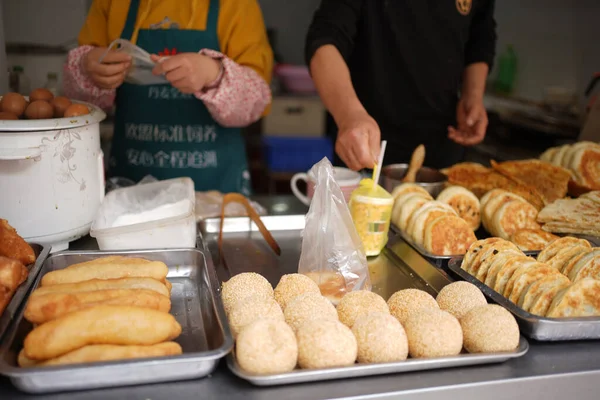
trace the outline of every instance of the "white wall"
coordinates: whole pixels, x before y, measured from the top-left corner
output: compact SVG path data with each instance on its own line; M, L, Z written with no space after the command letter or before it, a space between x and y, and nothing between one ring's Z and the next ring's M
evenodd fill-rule
M600 70L600 0L580 0L569 2L558 0L496 0L496 14L498 38L497 54L500 55L505 49L507 44L513 44L518 58L518 74L515 95L539 101L543 95L543 88L550 86L559 86L574 90L581 95L593 72Z

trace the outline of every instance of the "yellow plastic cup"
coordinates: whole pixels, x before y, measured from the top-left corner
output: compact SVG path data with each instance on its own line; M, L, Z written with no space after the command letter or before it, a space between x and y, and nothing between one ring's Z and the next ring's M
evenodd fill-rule
M374 186L372 179L363 179L360 183L359 187L352 192L349 204L350 212L357 232L362 241L365 252L367 256L374 256L379 255L381 251L385 246L388 240L388 234L392 210L394 201L392 196L379 185Z

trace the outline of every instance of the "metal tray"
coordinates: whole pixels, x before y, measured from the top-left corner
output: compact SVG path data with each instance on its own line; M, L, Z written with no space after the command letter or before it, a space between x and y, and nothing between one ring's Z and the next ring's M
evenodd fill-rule
M233 346L233 340L227 324L223 307L217 291L219 287L210 255L205 256L203 251L196 249L167 249L157 250L102 252L95 251L58 253L49 257L44 264L34 286L38 285L42 276L47 272L64 268L72 264L110 255L127 255L165 262L169 268L168 278L172 285L171 297L172 305L171 312L182 326L182 334L175 340L182 346L183 354L177 356L106 362L53 367L21 368L17 366L16 359L25 337L32 330L32 325L23 318L24 306L20 311L0 345L0 374L7 376L18 389L32 393L41 393L112 387L200 378L210 374L216 367L220 359L229 353Z
M452 259L448 264L448 269L464 280L477 286L489 299L502 306L512 313L515 317L519 325L521 332L528 337L540 341L556 341L579 340L600 339L600 318L596 317L570 318L547 318L538 316L525 311L465 271L460 268L462 261L462 257ZM535 253L531 252L527 255L532 255Z
M529 345L525 338L521 337L518 348L512 352L485 354L470 354L466 353L451 357L423 359L408 359L402 362L375 364L357 364L348 367L313 370L296 370L289 373L262 376L248 374L240 368L232 353L227 356L227 364L230 370L237 376L257 386L271 386L351 378L422 371L456 367L463 367L484 364L499 363L522 356L528 351Z
M259 272L275 286L283 274L297 272L301 248L301 234L305 220L303 214L292 216L270 216L262 218L264 224L270 231L282 250L281 256L277 257L269 248L253 223L247 218L227 218L224 222L223 249L230 271L226 271L222 268L217 269L227 280L229 275L250 271ZM349 367L318 370L298 370L284 374L261 376L250 375L241 370L232 354L228 358L228 367L237 376L259 386L269 386L396 373L502 362L525 354L528 348L528 342L522 337L519 348L512 352L489 354L464 354L454 357L431 359L413 359L402 362L381 364L358 364ZM386 299L399 290L407 288L416 288L426 291L434 296L446 285L453 281L442 269L434 267L400 238L391 235L388 245L378 257L372 257L368 259L372 290ZM216 258L219 219L209 219L202 222L199 228L207 246Z
M5 309L0 315L0 339L1 339L15 316L25 297L28 294L40 271L44 262L48 256L51 249L51 246L43 246L38 244L30 243L30 245L34 250L36 257L35 263L27 266L28 270L28 276L25 282L20 285L15 292L12 298Z
M419 254L425 258L436 267L443 268L447 267L448 263L451 259L464 256L464 254L442 256L433 254L426 250L421 246L415 243L409 235L401 229L392 223L389 228L395 233L400 235L402 239L415 249ZM491 236L482 228L480 228L475 232L477 239L484 239Z

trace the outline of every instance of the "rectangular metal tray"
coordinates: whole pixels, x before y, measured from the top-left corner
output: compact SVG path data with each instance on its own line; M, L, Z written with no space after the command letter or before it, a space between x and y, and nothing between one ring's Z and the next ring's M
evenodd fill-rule
M171 313L182 326L182 333L175 341L181 345L184 354L176 356L51 367L21 368L17 366L16 359L25 338L33 326L23 318L23 306L0 344L0 374L7 376L18 389L32 393L41 393L123 386L201 378L211 373L221 359L231 351L233 343L218 290L219 286L210 255L205 256L203 251L196 249L168 249L163 250L122 251L104 252L94 251L57 253L47 258L34 284L34 288L38 286L41 278L47 272L64 268L72 264L110 255L122 255L138 257L165 262L169 269L168 278L172 285L171 297L172 305Z
M513 358L521 357L528 351L529 345L525 338L521 337L519 347L512 352L485 354L470 354L466 353L451 357L423 359L409 359L401 362L374 364L357 364L347 367L312 370L296 370L288 373L262 376L248 374L240 368L232 353L227 356L227 364L230 370L237 376L257 386L271 386L351 378L432 370L447 368L472 366L483 364L500 363Z
M465 255L463 254L442 256L433 254L426 250L421 246L415 243L409 235L397 226L394 223L390 224L390 229L395 233L401 236L403 240L415 249L419 254L425 258L434 265L440 268L445 268L448 264L449 260L459 257L463 257ZM476 233L477 239L483 239L489 237L489 234L481 227Z
M270 249L254 225L248 218L227 218L224 222L223 249L231 275L249 271L259 272L275 286L282 275L297 272L301 248L301 234L305 220L303 214L292 216L275 216L263 217L262 220L282 249L281 257L277 257ZM489 354L464 354L454 357L434 359L412 359L402 362L382 364L357 364L349 367L318 370L297 370L284 374L262 376L250 375L240 369L234 357L230 355L227 362L229 368L235 375L258 386L269 386L387 374L494 363L499 363L525 354L528 348L528 342L522 337L519 348L512 352ZM399 238L391 235L388 245L378 257L372 257L368 259L372 290L387 299L396 291L407 288L416 288L426 291L434 296L446 285L453 281L443 270L433 266ZM210 219L201 223L200 230L207 246L216 258L217 250L216 245L219 219ZM222 267L219 272L226 274Z
M45 260L48 256L51 249L51 246L44 246L30 242L30 245L34 251L36 256L36 261L32 264L27 266L28 270L28 278L18 287L9 303L5 309L0 315L0 339L3 337L11 322L17 313L24 299L29 292L39 273Z
M596 317L572 318L547 318L538 316L525 311L480 281L464 270L460 268L462 261L462 257L452 259L448 264L448 269L462 279L475 285L490 299L508 310L514 315L519 325L521 332L528 337L540 341L558 341L579 340L600 339L600 318ZM527 255L534 255L539 252L528 252Z

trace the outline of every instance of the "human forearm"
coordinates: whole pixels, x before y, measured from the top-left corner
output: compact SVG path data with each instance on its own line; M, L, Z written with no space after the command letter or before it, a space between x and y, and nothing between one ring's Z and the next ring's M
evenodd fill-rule
M215 120L225 127L241 127L246 126L258 120L265 109L271 103L271 92L268 84L258 73L251 68L240 65L220 53L210 50L203 50L201 53L217 59L223 64L223 70L217 86L195 94L198 99L202 100Z
M485 90L486 81L489 71L489 67L487 63L483 62L478 62L467 66L464 71L461 95L482 100Z
M359 100L353 87L348 67L340 53L334 45L326 45L319 48L315 53L310 62L310 69L315 85L324 104L327 109L333 116L339 127L342 120L355 113L362 113L366 112L363 106Z

